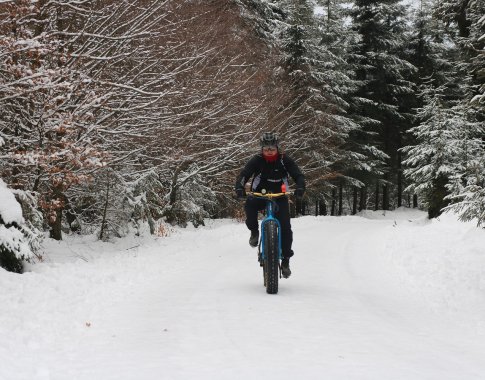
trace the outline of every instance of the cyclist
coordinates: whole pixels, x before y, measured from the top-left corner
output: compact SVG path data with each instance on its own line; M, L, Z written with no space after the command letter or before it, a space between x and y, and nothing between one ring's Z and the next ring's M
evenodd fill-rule
M294 160L280 150L278 144L278 138L276 134L271 132L264 132L261 137L261 153L257 154L251 158L242 170L236 180L235 191L238 198L245 197L245 191L244 186L252 176L251 191L260 192L264 189L269 193L279 193L283 183L288 190L288 174L292 177L297 186L294 193L297 198L302 198L305 190L305 181L304 176ZM288 201L287 197L275 198L276 205L275 214L279 221L281 226L282 256L282 274L286 279L292 274L289 266L289 259L295 254L291 248L293 239L293 235L291 227ZM265 209L265 199L248 197L245 204L246 224L251 233L249 241L250 246L257 247L259 238L258 211Z

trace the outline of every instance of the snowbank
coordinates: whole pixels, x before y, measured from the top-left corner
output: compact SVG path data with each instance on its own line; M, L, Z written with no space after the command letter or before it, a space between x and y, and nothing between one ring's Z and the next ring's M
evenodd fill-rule
M22 210L13 193L9 190L4 182L0 178L0 217L4 224L0 224L0 261L1 267L11 271L22 272L22 260L28 260L33 258L33 254L30 243L35 235L25 226L25 222L22 214Z
M14 222L21 225L24 221L22 214L22 210L20 205L15 198L14 194L8 189L4 181L0 178L0 215L5 223L9 224Z

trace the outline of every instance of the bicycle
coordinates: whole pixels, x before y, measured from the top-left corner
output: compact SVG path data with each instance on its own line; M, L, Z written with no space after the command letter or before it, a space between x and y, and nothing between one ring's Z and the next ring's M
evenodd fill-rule
M246 195L266 200L266 214L261 223L260 229L261 233L260 240L258 246L258 261L263 269L264 285L268 294L276 294L278 291L278 279L280 274L280 260L282 259L281 236L281 226L279 221L274 215L275 203L273 199L288 195L283 188L281 193L266 193L248 192Z

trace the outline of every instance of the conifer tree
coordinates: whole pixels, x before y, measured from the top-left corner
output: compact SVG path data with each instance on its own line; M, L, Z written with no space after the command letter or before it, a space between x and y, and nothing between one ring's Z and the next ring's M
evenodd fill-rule
M448 182L447 187L449 194L447 198L451 203L446 209L458 212L462 220L476 220L478 225L482 225L485 220L483 195L485 186L484 156L485 148L483 141L485 134L485 106L484 98L485 76L484 52L485 40L485 5L482 1L468 0L461 0L454 2L444 1L437 9L437 13L446 20L450 36L461 51L456 60L457 71L461 76L461 86L463 90L463 95L457 107L460 113L461 118L466 124L462 125L464 135L461 144L467 147L464 153L457 149L457 155L461 153L462 165L458 166Z
M461 95L456 93L456 74L451 60L454 52L451 48L444 29L445 25L440 19L433 17L435 4L435 0L421 0L418 7L413 13L413 22L406 50L407 58L417 69L412 76L412 80L416 86L416 96L412 97L412 107L419 111L413 119L413 128L409 131L407 145L415 147L411 150L403 149L406 160L404 173L409 186L404 190L413 194L413 205L418 206L418 195L422 195L422 204L426 205L430 211L430 215L439 215L439 211L445 203L444 198L447 194L445 187L447 180L442 172L438 181L434 176L426 185L426 191L423 190L424 183L415 174L414 170L420 165L419 160L410 156L417 152L415 148L421 144L425 145L429 143L429 139L419 139L419 126L424 123L423 128L428 129L437 123L426 124L435 112L441 116L446 108L452 106L452 101L458 99ZM421 145L421 149L433 149ZM428 165L427 161L423 160L423 165ZM412 160L413 166L409 166ZM436 106L436 111L432 108Z
M345 43L343 28L343 19L339 1L329 0L323 14L315 15L312 3L304 0L286 1L288 16L283 34L284 61L283 67L290 83L290 97L287 106L290 111L290 117L287 124L286 139L290 141L288 148L296 151L297 156L302 160L309 183L316 189L312 195L315 199L321 199L331 180L337 178L353 180L349 177L345 177L345 171L348 167L353 153L349 151L346 145L350 132L359 127L347 114L348 104L345 98L350 91L356 87L351 77L349 66L345 59Z
M459 102L453 107L447 99L447 86L442 86L442 88L430 90L425 96L425 105L418 113L420 124L409 131L416 137L417 145L405 147L404 151L407 155L405 162L407 167L406 174L412 182L408 189L424 196L424 204L428 211L429 218L437 217L450 202L450 190L459 191L463 187L458 184L465 179L469 170L476 171L477 154L481 151L483 145L478 137L485 130L477 123L470 121L474 119L473 115L465 115L471 109L465 110ZM452 177L454 189L449 189Z
M472 103L478 107L485 116L485 5L483 1L474 0L470 2L469 15L471 24L470 27L470 38L468 43L473 52L470 62L470 72L474 79L474 92L472 100Z
M389 209L391 202L391 187L397 188L397 204L401 204L401 158L398 152L404 144L403 139L404 131L409 127L410 121L409 110L404 108L402 100L413 91L409 77L414 67L402 57L405 26L404 9L398 0L383 1L371 0L357 0L351 12L354 30L358 33L359 39L352 51L356 68L357 78L362 84L356 93L352 107L352 113L357 117L364 130L353 138L359 145L367 150L367 154L373 159L373 176L365 178L367 185L375 184L375 208ZM380 194L382 186L382 205L380 205Z

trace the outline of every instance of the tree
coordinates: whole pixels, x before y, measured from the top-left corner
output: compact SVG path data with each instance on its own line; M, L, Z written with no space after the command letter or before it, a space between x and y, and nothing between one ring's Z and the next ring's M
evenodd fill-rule
M274 30L281 15L278 7L258 0L216 1L212 2L179 0L171 2L150 0L124 1L70 1L56 2L24 0L2 4L0 56L7 58L0 63L0 120L2 141L0 171L13 187L34 192L53 237L60 239L62 228L85 232L98 231L101 238L126 233L128 224L140 225L140 221L147 220L154 232L154 219L164 217L175 223L200 222L206 217L220 213L231 201L227 191L232 184L234 169L247 158L259 132L277 110L285 90L273 69L275 62Z
M452 36L461 50L459 58L459 66L463 79L462 84L465 92L460 104L462 118L467 120L468 124L464 126L467 134L461 144L467 144L466 159L451 177L447 187L449 194L446 198L452 203L445 209L457 212L462 220L475 220L478 225L482 225L485 219L483 198L484 190L484 163L483 159L485 151L483 141L485 133L483 125L485 119L484 94L485 73L484 56L483 50L485 45L485 20L483 16L485 9L483 2L471 0L469 1L460 1L455 4L446 2L439 7L438 11L447 21Z
M474 95L471 101L472 103L481 109L482 114L485 114L485 19L483 16L485 13L485 6L482 1L470 1L470 6L469 10L470 14L470 38L468 42L470 48L473 51L469 70L474 79Z
M419 125L426 122L436 112L441 116L444 108L451 105L463 95L457 92L457 76L452 61L456 51L449 47L453 45L447 37L445 31L445 25L440 19L433 17L435 4L434 0L421 0L418 7L413 13L413 26L406 49L407 59L418 69L412 74L411 78L417 89L415 96L409 98L411 108L419 111L413 119L413 127L408 135L407 145L415 147L422 143L421 149L433 149L428 147L429 139L424 138L417 141ZM431 215L437 216L447 194L445 187L447 178L441 174L440 178L431 180L426 192L421 192L424 197L424 204L430 206L433 210L428 209ZM410 155L409 160L403 162L405 168L404 172L408 185L404 191L412 192L423 184L416 175L406 175L414 172L406 169L406 164L414 159ZM418 205L418 194L414 192L413 199L414 206ZM413 169L420 165L414 160ZM402 153L406 156L407 149L402 149ZM422 164L427 166L427 159ZM425 129L431 126L426 124ZM411 152L417 152L414 148Z
M339 178L347 178L344 172L348 165L353 153L348 151L346 143L350 132L360 127L347 115L348 104L345 98L355 86L349 66L345 59L345 43L342 11L340 2L330 1L322 14L315 15L312 4L307 1L289 1L284 8L288 13L281 36L284 55L282 63L283 71L290 90L284 108L287 112L287 118L282 124L282 130L289 142L286 147L295 154L306 174L308 184L313 190L308 193L315 202L324 202L325 192L333 187L330 181Z
M480 57L480 34L475 26L480 24L478 14L483 14L483 5L473 1L439 2L436 7L436 15L444 20L447 28L447 49L439 54L443 63L448 59L452 63L437 65L445 75L438 78L431 74L422 82L424 105L419 119L421 124L413 129L419 145L409 148L407 162L413 166L408 172L414 183L411 187L425 193L425 204L428 208L430 217L438 216L443 209L459 211L462 219L468 220L476 217L481 224L479 197L481 193L482 174L480 168L483 163L483 111L478 106L481 98L480 91Z
M271 49L275 49L268 27L274 13L261 3L252 1L218 2L199 2L195 8L191 2L174 12L171 26L175 21L180 27L172 31L170 37L164 40L164 44L181 47L173 51L171 59L165 59L169 66L183 57L197 57L192 62L188 62L186 71L172 74L174 96L170 97L165 104L170 111L164 117L171 116L159 132L159 137L155 141L164 147L164 153L157 165L160 169L163 189L164 216L171 222L184 224L190 221L200 224L204 218L218 212L215 203L227 206L235 176L234 171L247 158L258 139L259 132L270 119L270 114L276 107L283 91L272 71L274 64ZM185 16L187 21L180 21L181 14ZM161 52L168 50L162 44Z
M88 138L84 139L84 131L88 130L92 120L92 116L86 103L77 104L73 99L87 93L94 97L89 88L89 78L74 65L67 65L69 57L63 46L63 42L53 30L49 29L55 20L48 20L55 15L49 5L44 2L31 2L27 0L8 4L2 7L2 11L9 14L0 25L3 35L1 47L3 55L7 57L1 66L0 101L2 108L2 134L5 141L5 148L8 161L2 165L3 175L9 177L12 185L16 188L34 191L40 193L40 204L51 227L51 236L57 239L61 239L61 216L67 202L65 191L72 186L86 180L87 171L100 164L102 154Z
M476 172L477 153L482 151L483 144L478 136L484 133L484 127L473 121L473 115L463 116L467 111L459 104L451 108L444 99L446 98L445 92L446 88L442 86L440 95L438 92L431 92L431 98L425 100L425 105L418 114L421 123L409 131L415 135L418 145L410 146L403 149L407 156L405 163L407 165L406 174L412 182L408 189L424 196L424 204L428 210L429 219L439 216L444 208L450 203L450 179L454 178L455 193L461 187L458 183L467 177L466 173L470 170Z
M404 9L397 0L383 2L374 0L357 0L351 12L353 27L360 37L352 52L358 80L363 84L355 94L352 110L352 114L356 115L363 128L354 138L359 146L367 150L367 154L374 163L372 168L374 172L373 176L364 180L369 185L373 181L378 195L382 185L382 209L390 209L390 187L397 186L397 204L401 204L401 158L398 152L403 145L403 134L410 124L409 110L402 107L402 99L413 92L412 85L409 79L410 75L415 69L409 62L402 57L404 32L405 28ZM379 208L379 200L376 196L375 208Z

